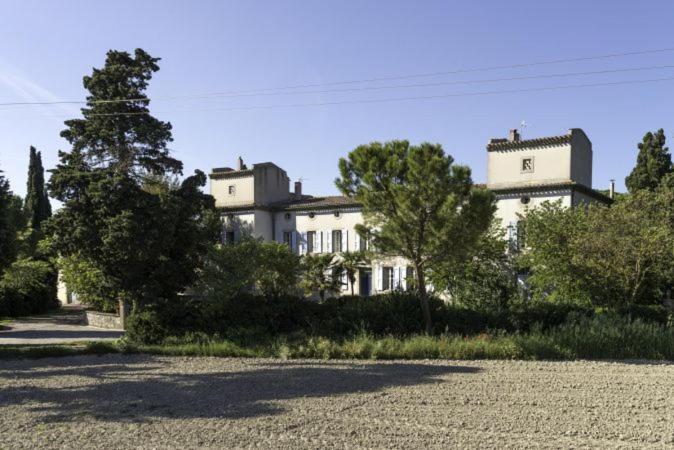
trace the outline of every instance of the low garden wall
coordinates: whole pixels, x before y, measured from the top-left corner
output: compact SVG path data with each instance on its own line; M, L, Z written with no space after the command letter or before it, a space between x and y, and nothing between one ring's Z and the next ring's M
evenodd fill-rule
M115 314L92 311L87 310L85 313L85 321L87 325L95 327L102 328L120 330L124 329L123 323L123 319L119 315Z

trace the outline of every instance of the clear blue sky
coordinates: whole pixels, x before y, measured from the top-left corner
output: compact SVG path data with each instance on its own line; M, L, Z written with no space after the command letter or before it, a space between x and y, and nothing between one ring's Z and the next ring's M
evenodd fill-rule
M150 95L158 98L237 90L384 77L674 47L674 2L668 1L368 1L114 1L0 1L0 103L25 100L84 99L81 77L102 64L107 49L132 50L138 46L161 59L161 69L151 84ZM360 143L398 138L441 143L456 160L472 167L475 181L485 181L486 143L490 137L500 137L526 119L525 137L560 134L572 127L584 128L594 145L594 187L605 188L610 178L617 178L620 189L635 160L636 145L646 131L663 127L671 139L674 126L672 107L674 81L590 88L394 102L226 111L239 107L435 95L674 77L674 69L562 78L353 92L155 101L150 106L157 116L174 124L174 152L185 164L186 172L233 164L239 154L249 163L272 161L286 169L292 179L304 177L306 193L333 194L338 159ZM67 149L67 143L58 136L65 119L79 115L76 106L0 108L0 165L16 193L24 194L29 144L42 151L46 168L55 166L57 149ZM326 89L500 78L674 64L674 51L656 54L513 69L320 88Z

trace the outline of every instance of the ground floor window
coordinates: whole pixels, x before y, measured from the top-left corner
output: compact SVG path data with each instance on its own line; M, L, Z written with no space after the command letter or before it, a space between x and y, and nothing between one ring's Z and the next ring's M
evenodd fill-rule
M314 253L315 250L314 247L316 232L314 231L310 231L306 233L306 245L307 253Z
M286 244L292 251L292 231L287 231L283 232L283 243Z

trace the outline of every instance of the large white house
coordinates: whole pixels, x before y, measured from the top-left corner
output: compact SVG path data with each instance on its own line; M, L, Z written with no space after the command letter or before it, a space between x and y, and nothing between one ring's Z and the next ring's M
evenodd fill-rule
M354 230L355 225L362 222L361 205L351 199L341 196L313 196L303 194L301 182L295 182L293 191L290 190L290 179L285 171L271 162L255 164L248 168L240 157L236 168L214 168L210 175L211 183L210 187L223 221L223 243L235 242L245 233L270 241L285 243L298 254L317 253L336 253L366 249L367 245ZM569 206L598 201L609 204L609 198L592 189L592 144L581 129L572 129L563 135L525 140L521 140L517 130L511 130L508 138L490 140L487 145L488 163L488 176L487 187L495 193L497 200L497 215L512 237L516 236L518 215L543 202L561 200L562 204ZM367 295L404 287L410 272L406 262L401 258L393 260L375 262L372 267L363 268L357 276L355 293ZM350 289L343 283L345 291Z

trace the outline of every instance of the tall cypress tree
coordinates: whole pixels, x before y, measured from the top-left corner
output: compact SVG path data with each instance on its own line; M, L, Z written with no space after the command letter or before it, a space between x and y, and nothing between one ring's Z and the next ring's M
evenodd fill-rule
M664 177L672 171L672 160L668 147L665 146L666 138L663 129L659 129L656 133L648 132L643 138L643 142L638 144L639 152L637 158L637 164L629 175L625 178L625 183L630 193L642 190L654 191L661 183Z
M29 154L29 162L27 190L24 209L26 217L32 229L39 229L42 222L46 219L51 216L51 208L44 183L44 169L42 164L41 153L36 151L35 147L31 146Z

